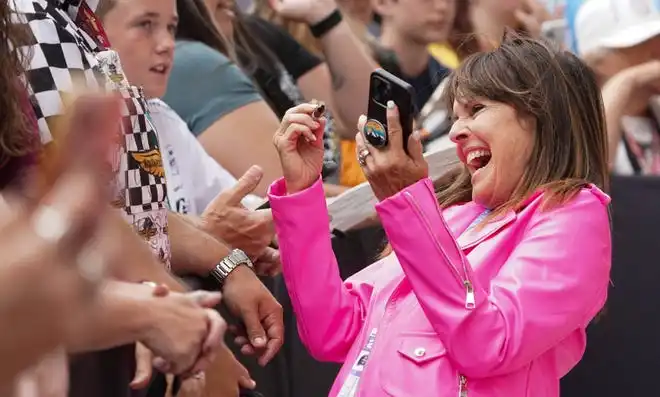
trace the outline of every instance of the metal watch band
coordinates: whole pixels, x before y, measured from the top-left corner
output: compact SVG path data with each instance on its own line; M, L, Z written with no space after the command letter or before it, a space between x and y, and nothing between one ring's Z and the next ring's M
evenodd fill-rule
M215 279L220 283L224 283L224 282L231 272L241 265L245 265L252 269L253 265L251 261L247 255L242 251L238 249L234 249L230 254L221 260L211 272Z

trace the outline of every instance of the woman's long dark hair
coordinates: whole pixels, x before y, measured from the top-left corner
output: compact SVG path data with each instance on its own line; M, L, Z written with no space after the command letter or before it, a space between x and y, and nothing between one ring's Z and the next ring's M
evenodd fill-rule
M12 18L13 12L8 1L1 1L0 6L0 110L0 160L0 171L12 158L19 158L33 153L38 146L38 136L25 108L26 103L24 100L27 92L26 88L19 78L24 72L25 57L21 55L19 48L27 42L27 26L13 23Z
M275 65L282 63L275 53L264 44L259 38L260 36L254 31L260 27L254 24L256 17L249 16L243 13L236 5L233 10L236 16L234 23L234 35L237 54L242 67L248 74L254 75L255 71L259 69L267 71L274 75L278 75Z
M253 30L255 27L251 25L249 18L236 5L232 11L236 14L233 24L234 32L234 43L230 43L215 26L211 15L203 0L177 0L177 6L179 17L179 24L177 39L197 41L217 50L239 65L245 73L251 75L258 69L274 72L274 65L280 62L276 55L261 42Z
M220 52L233 61L236 61L235 53L222 34L216 27L210 14L208 9L202 0L177 0L177 10L179 18L179 24L176 36L177 39L200 42Z

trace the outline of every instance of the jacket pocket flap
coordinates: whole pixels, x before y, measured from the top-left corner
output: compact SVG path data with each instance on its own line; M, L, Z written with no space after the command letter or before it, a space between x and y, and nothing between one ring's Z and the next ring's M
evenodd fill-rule
M399 354L416 363L421 364L428 362L443 356L446 354L446 349L436 334L417 334L415 335L402 335L398 350Z

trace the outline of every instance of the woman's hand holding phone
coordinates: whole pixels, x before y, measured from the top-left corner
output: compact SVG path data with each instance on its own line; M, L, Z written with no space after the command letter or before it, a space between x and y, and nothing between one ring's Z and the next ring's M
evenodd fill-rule
M376 148L365 137L366 116L362 116L358 123L358 132L356 136L356 148L359 161L376 197L381 201L395 194L409 186L428 176L428 165L424 157L424 152L419 131L416 131L407 138L407 152L404 146L404 135L400 120L400 112L394 101L387 101L387 146Z
M322 173L324 151L323 136L326 120L322 115L316 118L314 112L324 104L305 103L288 110L283 118L280 126L274 136L273 142L279 154L288 193L292 194L306 189L314 184Z

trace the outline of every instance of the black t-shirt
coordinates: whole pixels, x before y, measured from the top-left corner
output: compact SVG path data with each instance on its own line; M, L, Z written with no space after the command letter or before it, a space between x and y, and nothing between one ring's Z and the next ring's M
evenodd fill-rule
M427 67L423 72L416 76L407 76L403 74L399 65L398 60L393 51L380 47L375 47L374 50L376 60L381 66L384 69L412 85L415 90L415 103L418 113L430 98L435 90L439 85L449 74L450 70L441 64L434 58L430 54Z
M266 20L251 15L241 16L250 36L251 46L249 50L238 51L241 64L257 85L264 99L278 116L282 118L287 110L312 98L304 98L296 83L299 78L320 65L322 61L299 44L288 32ZM327 176L335 172L339 168L336 145L334 139L334 124L332 116L328 113L328 120L324 137L324 162L323 175Z
M250 15L244 17L246 23L249 27L252 33L275 54L287 71L296 82L302 76L321 64L323 61L313 54L308 51L286 31L280 27L266 20Z

